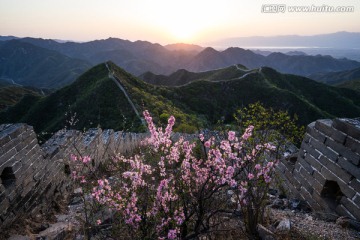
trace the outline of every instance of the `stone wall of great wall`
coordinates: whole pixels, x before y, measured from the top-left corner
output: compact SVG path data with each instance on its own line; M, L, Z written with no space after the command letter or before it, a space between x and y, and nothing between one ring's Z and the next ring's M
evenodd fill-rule
M60 131L40 147L32 127L25 124L0 125L0 229L9 225L20 216L27 214L46 213L59 198L68 193L71 188L69 170L66 166L70 154L80 152L100 161L115 153L131 153L145 136L145 134L126 133L109 130L92 129L85 133L73 130L65 131ZM316 211L328 211L360 220L360 119L336 119L334 120L320 120L309 124L299 152L281 160L278 166L278 172L283 179L282 184L286 192L294 197L304 199Z
M8 124L4 125L0 125L0 175L1 179L0 190L0 229L8 226L20 216L28 214L33 215L39 213L46 214L54 204L71 190L70 172L67 168L67 162L71 153L76 154L79 152L83 155L90 156L98 161L104 160L109 156L115 153L119 153L123 154L132 152L135 147L139 145L145 134L141 134L118 132L111 130L92 129L84 133L72 130L58 132L44 144L40 146L35 133L32 127L25 124Z
M335 212L342 216L347 216L360 221L360 119L335 119L333 120L318 120L308 125L301 147L298 153L281 160L278 166L280 174L283 179L282 183L286 191L294 197L304 199L316 211Z

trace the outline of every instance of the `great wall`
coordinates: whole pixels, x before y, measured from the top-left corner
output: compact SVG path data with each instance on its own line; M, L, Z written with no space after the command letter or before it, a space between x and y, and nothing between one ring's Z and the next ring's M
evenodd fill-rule
M9 225L21 216L27 214L46 213L54 203L71 189L70 172L66 163L69 159L69 155L78 151L95 159L103 160L115 153L131 153L140 143L146 134L127 133L108 130L92 129L84 133L75 130L59 131L45 143L40 146L33 128L25 124L6 124L0 126L0 171L1 175L0 194L0 229ZM347 216L356 220L360 220L360 119L335 119L333 120L319 120L308 125L301 147L298 152L281 160L278 166L278 172L282 178L281 183L287 194L305 200L316 211L334 212L341 216Z
M109 130L91 129L84 133L74 130L60 131L50 138L47 142L40 146L35 133L32 127L25 124L7 124L5 125L0 125L0 171L1 175L0 194L0 229L8 226L20 216L28 214L32 215L39 213L46 214L57 200L66 194L71 189L70 172L67 162L71 153L79 153L89 156L93 159L100 161L115 153L119 153L124 154L132 152L135 147L139 145L145 134L128 133ZM99 162L94 163L98 166Z

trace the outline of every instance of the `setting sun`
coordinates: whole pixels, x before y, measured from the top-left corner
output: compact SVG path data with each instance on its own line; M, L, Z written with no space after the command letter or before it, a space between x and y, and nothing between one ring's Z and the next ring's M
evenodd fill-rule
M196 36L197 32L198 34L198 29L197 29L193 26L189 25L185 22L186 23L178 21L180 22L176 23L168 30L169 32L172 36L176 40L184 42L192 41Z

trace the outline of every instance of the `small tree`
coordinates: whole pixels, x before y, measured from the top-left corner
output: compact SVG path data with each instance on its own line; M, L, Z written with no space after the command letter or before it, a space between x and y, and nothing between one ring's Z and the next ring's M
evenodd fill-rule
M257 144L270 143L272 148L271 155L265 154L263 153L254 157L256 158L255 163L248 167L258 169L259 169L259 161L267 165L262 167L265 171L269 171L269 176L262 176L254 181L252 185L248 187L248 191L252 191L250 198L246 205L242 207L242 211L244 218L246 228L246 232L253 236L256 236L256 231L257 223L261 223L264 218L264 212L266 200L266 195L268 192L270 180L274 177L273 164L278 161L267 161L266 159L280 159L289 146L289 144L293 144L300 145L304 132L304 127L300 127L296 125L297 115L292 120L286 111L279 110L277 111L271 108L265 108L261 103L257 102L237 111L237 112L234 116L237 121L240 131L251 125L253 129L251 137L248 141L248 150L257 149ZM258 175L253 177L255 178L259 176ZM255 170L251 169L250 172Z
M247 127L241 135L237 136L236 132L232 131L227 132L226 138L220 139L214 136L207 140L200 133L199 140L204 149L203 154L196 154L196 146L199 142L185 140L182 136L176 142L171 139L172 131L175 121L174 117L170 116L166 129L156 128L149 113L145 110L144 115L151 136L144 143L139 153L129 158L122 156L116 156L108 167L112 180L104 179L98 179L92 190L92 196L95 201L116 211L116 225L123 238L146 239L192 239L216 230L227 230L222 228L224 220L224 213L233 213L240 210L243 217L244 229L250 238L257 238L256 225L262 221L267 191L273 174L276 161L271 154L277 149L271 142L264 142L269 138L258 138L254 136L255 127L251 125ZM78 158L82 164L89 164L88 158ZM83 176L75 175L78 180L85 181Z

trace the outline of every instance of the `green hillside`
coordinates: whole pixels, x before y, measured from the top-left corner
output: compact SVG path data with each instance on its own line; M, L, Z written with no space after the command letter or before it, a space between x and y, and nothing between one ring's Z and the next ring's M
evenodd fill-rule
M236 79L212 82L199 76L199 80L194 79L192 83L180 87L168 88L169 90L164 96L170 99L178 106L185 106L189 110L206 116L209 121L213 123L223 117L229 120L236 109L240 108L254 102L259 101L272 108L287 110L291 115L295 114L299 116L299 123L304 125L320 118L349 117L356 117L360 116L360 94L355 91L328 86L303 77L285 74L281 74L270 68L264 68Z
M342 88L346 88L358 91L359 93L360 91L360 79L353 79L355 80L351 80L343 82L335 86L337 86Z
M40 93L32 89L28 88L21 87L13 85L8 85L10 86L0 86L0 111L6 109L7 107L15 105L18 102L26 95L40 96Z
M210 127L219 120L225 118L225 122L230 123L236 110L255 102L262 102L265 106L288 111L292 115L298 115L298 124L305 125L319 118L350 117L360 117L360 93L349 89L333 87L302 77L279 73L270 68L261 68L248 71L235 66L208 72L199 73L181 72L185 75L191 76L191 81L182 86L170 87L152 85L133 76L109 61L91 69L81 76L72 84L61 89L47 97L40 97L28 96L13 107L4 112L0 113L0 123L9 122L25 122L34 126L38 133L44 131L53 132L64 127L71 116L75 114L78 121L74 128L81 129L99 126L116 130L139 131L145 130L137 113L148 108L156 122L165 125L168 117L173 114L177 119L175 127L175 131L193 132L202 127ZM171 76L178 80L178 73L167 77L166 81L172 81Z
M0 78L5 78L24 86L30 86L40 88L60 88L72 82L90 67L91 65L85 61L71 58L62 54L27 43L17 40L6 41L6 42L0 46Z
M27 97L14 106L5 111L0 113L0 123L13 122L24 122L32 125L37 133L44 132L51 133L56 131L69 125L70 118L76 114L77 123L72 128L81 130L99 126L103 128L110 128L115 130L140 131L144 129L140 119L133 110L124 94L109 76L109 72L105 64L101 64L86 72L70 85L63 88L46 97ZM150 93L155 87L147 84L135 78L113 64L109 63L109 65L117 79L121 79L121 82L131 97L139 112L141 113L143 109L152 109L152 113L156 119L160 119L160 115L164 113L175 114L179 119L177 127L181 127L181 120L195 125L195 117L191 116L172 106L170 101L160 96L155 96Z

